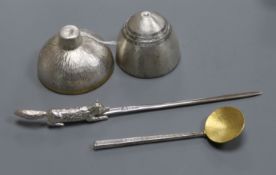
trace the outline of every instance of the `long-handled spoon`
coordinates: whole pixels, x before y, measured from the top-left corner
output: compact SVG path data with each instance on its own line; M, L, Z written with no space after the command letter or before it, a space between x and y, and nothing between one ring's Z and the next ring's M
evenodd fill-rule
M62 109L51 109L47 111L29 110L18 110L14 113L20 117L31 120L36 120L46 118L49 125L52 126L64 126L64 123L71 122L77 122L82 121L93 122L105 120L110 116L118 114L123 114L139 112L155 110L171 108L176 107L180 107L198 105L202 104L219 102L224 101L238 99L246 98L261 95L263 92L256 91L254 92L248 92L232 94L206 98L202 98L189 100L183 100L179 101L160 104L152 105L129 106L125 106L112 108L105 107L105 106L98 102L91 106L84 106L76 108Z
M181 133L162 135L135 137L118 139L102 140L95 141L94 146L95 150L112 148L128 146L133 145L144 144L169 141L185 139L189 138L202 137L206 137L213 142L218 143L225 143L230 141L234 139L240 135L244 129L245 123L243 115L239 109L232 107L223 107L216 110L212 113L209 116L206 120L204 130L201 132Z

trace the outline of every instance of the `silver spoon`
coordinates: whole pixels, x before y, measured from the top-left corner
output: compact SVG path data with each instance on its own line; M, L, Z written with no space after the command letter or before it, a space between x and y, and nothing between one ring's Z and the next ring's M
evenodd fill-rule
M178 140L191 138L202 137L206 137L210 140L215 143L221 144L226 143L238 137L242 132L244 128L245 124L244 116L240 110L236 108L232 107L223 107L217 109L213 112L207 117L203 131L199 132L184 133L180 133L161 135L148 136L136 137L116 139L103 140L99 140L95 141L94 145L94 149L96 150L114 148L135 145L162 142Z

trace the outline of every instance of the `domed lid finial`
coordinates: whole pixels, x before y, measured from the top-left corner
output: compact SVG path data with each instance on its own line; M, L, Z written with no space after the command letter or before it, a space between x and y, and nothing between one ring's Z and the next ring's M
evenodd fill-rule
M71 50L75 49L81 45L82 40L80 36L80 32L79 28L73 25L67 25L63 27L62 27L59 33L59 41L62 48L67 50Z
M167 35L170 31L170 26L167 22L166 19L159 14L155 12L145 11L141 11L131 16L127 22L124 27L124 34L129 38L134 40L136 39L144 41L151 41L161 39Z

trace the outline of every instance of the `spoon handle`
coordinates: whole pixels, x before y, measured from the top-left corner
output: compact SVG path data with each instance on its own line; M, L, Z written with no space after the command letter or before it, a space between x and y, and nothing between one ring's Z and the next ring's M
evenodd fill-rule
M120 114L124 114L138 112L148 111L162 109L166 109L170 108L179 107L189 106L198 105L202 104L219 102L223 101L239 99L252 97L257 96L262 94L262 92L258 91L254 91L250 92L247 92L231 94L224 95L212 97L205 98L201 98L189 100L184 100L160 104L150 105L130 106L126 106L111 108L106 112L103 114L109 116L109 115Z
M99 140L95 141L94 146L94 150L107 149L113 148L120 147L135 145L145 144L170 141L185 139L193 138L197 137L201 137L205 136L204 132L200 132L196 133L197 132L192 132L190 133L179 133L163 135L146 136L136 137L125 138L117 139Z

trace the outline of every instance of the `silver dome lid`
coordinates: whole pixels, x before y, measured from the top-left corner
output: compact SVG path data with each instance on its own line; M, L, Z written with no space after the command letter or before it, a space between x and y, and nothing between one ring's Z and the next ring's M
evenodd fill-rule
M97 88L107 81L113 71L114 63L112 54L110 49L101 43L99 41L99 37L87 30L78 28L78 27L71 25L67 25L62 28L59 33L52 37L44 46L40 51L38 65L38 76L43 85L56 92L64 94L78 94L87 92Z
M130 40L134 42L142 42L140 43L146 42L146 43L159 41L163 39L167 36L169 35L171 27L170 26L164 17L163 17L159 14L155 12L143 11L137 13L130 17L125 25L124 24L123 31L124 35Z
M178 40L171 26L164 17L159 14L155 12L142 11L137 13L130 17L123 27L117 39L116 58L117 63L122 70L131 75L140 78L154 78L166 75L170 72L176 67L179 62L181 56L179 46Z

